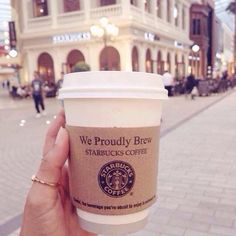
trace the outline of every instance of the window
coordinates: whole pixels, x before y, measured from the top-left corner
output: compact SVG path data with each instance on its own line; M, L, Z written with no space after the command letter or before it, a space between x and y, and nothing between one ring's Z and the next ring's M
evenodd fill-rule
M78 0L64 0L64 12L68 12L81 10L80 9L80 1Z
M100 2L100 6L104 6L116 4L116 0L101 0Z
M139 71L139 62L138 58L139 58L138 54L138 50L136 46L134 46L132 50L132 71Z
M167 58L167 63L166 68L167 66L166 70L169 72L171 72L171 57L169 52L168 51Z
M147 49L146 54L146 61L145 62L146 66L145 64L146 70L146 72L151 73L153 73L153 65L151 53L150 49Z
M47 0L33 0L33 13L34 17L48 16L46 15L48 15L48 11Z
M109 46L105 47L104 47L100 54L100 70L104 70L119 71L120 69L120 55L117 49L113 47Z
M54 69L54 64L52 56L46 52L42 53L41 53L38 58L38 69L39 73L43 80L50 82L55 82Z
M151 12L151 4L150 0L144 0L144 6L145 4L144 8L145 6L145 11L149 13Z
M171 12L170 0L167 0L167 22L171 22L171 13L170 10Z
M161 18L161 0L157 0L156 3L157 5L156 6L157 16Z
M200 23L200 19L193 19L192 22L192 31L193 35L200 35L201 34Z
M159 51L157 55L157 72L158 74L162 74L163 73L163 69L162 56L161 51Z
M74 50L70 51L67 57L67 69L70 73L72 71L74 66L79 62L85 62L85 60L84 56L82 52L76 49L72 49Z
M136 6L138 6L137 0L130 0L130 4Z
M179 12L177 4L175 4L173 15L174 15L175 22L175 26L178 26L179 22Z
M185 29L185 9L183 6L182 13L182 29L186 30Z

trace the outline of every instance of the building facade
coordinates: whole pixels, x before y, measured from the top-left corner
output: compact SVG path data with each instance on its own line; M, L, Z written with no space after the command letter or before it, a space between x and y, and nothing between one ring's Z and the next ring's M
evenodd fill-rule
M212 77L214 68L216 51L215 53L214 35L216 24L217 26L214 10L214 0L200 0L198 1L193 1L190 10L190 38L194 43L194 45L198 45L199 50L193 50L190 55L189 59L189 63L192 73L199 77L205 78Z
M222 25L223 37L222 36L223 40L222 45L223 45L222 49L221 60L221 71L228 71L229 75L231 75L235 73L234 68L234 33L227 25L223 23Z
M70 72L74 65L80 61L84 61L89 64L92 70L112 70L143 71L162 74L166 70L170 71L174 76L179 77L186 75L188 72L188 62L189 52L192 42L189 38L189 11L191 3L187 0L81 0L23 0L21 1L13 0L12 5L14 9L18 31L18 47L21 52L22 62L22 71L21 80L27 82L32 80L33 71L38 70L44 79L49 81L54 82L61 78L61 74ZM105 16L111 22L119 28L119 33L117 37L107 39L105 45L103 39L94 38L90 32L91 26L98 24L100 19Z

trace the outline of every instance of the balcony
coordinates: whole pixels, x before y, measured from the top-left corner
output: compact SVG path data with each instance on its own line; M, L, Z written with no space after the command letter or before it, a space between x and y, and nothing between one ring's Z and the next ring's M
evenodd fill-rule
M52 17L50 16L44 16L42 17L29 18L28 21L28 25L27 23L28 29L32 30L36 29L37 31L37 29L41 30L42 29L51 27L52 23Z
M80 22L85 20L85 12L83 11L73 11L75 12L63 13L59 14L57 17L57 23L58 25L62 25L67 24L73 22Z
M122 14L122 6L121 4L117 4L115 5L106 6L104 7L92 8L90 12L90 18L93 19L97 19L105 16L108 17L112 17L121 16Z
M142 22L143 18L142 17L142 10L139 8L135 6L131 5L130 4L130 8L132 19L139 22Z

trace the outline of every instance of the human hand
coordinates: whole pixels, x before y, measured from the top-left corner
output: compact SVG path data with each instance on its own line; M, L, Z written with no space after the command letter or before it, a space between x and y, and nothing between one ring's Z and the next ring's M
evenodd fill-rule
M46 136L43 152L43 158L36 176L41 180L47 183L60 183L60 186L49 186L38 182L34 182L28 194L25 206L22 226L20 236L90 236L95 235L81 229L78 222L78 217L76 213L76 209L72 206L69 195L68 173L65 164L69 151L69 139L67 131L63 128L65 123L64 111L61 111L50 127Z

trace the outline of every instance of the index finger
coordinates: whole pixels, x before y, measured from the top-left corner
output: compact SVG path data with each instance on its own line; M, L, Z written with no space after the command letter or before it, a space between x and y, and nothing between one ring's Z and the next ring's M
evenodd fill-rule
M52 149L55 144L56 138L58 133L60 129L60 128L65 126L65 116L64 109L61 109L61 110L58 114L56 118L51 125L46 135L43 151L43 156L44 156Z

